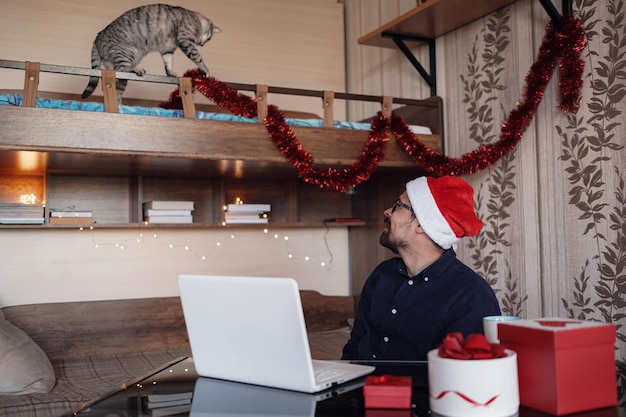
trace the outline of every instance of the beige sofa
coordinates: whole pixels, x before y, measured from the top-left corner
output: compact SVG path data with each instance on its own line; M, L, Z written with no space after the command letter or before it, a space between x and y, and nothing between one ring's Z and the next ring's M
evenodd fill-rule
M82 404L131 382L179 357L191 355L179 297L54 303L3 307L0 316L0 373L6 392L12 387L6 388L12 376L16 378L13 394L0 395L0 416L20 416L55 417L71 411ZM338 359L349 334L348 322L353 316L354 306L353 297L325 296L313 291L300 291L313 358L321 359ZM19 335L19 348L3 349L2 324L10 333ZM30 386L24 385L24 377L34 378ZM21 371L29 367L34 371L29 374ZM15 394L21 390L35 392Z

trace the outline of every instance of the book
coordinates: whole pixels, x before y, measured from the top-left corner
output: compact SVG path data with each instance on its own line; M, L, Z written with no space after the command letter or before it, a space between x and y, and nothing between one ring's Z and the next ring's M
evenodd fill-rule
M51 218L91 218L93 215L92 211L65 211L51 210L49 214Z
M159 402L144 401L143 406L144 404L144 409L152 410L158 408L167 408L175 406L190 404L192 402L191 398L182 398L182 399Z
M157 215L159 216L149 216L144 219L149 223L172 224L190 224L194 222L192 216L163 216Z
M44 224L44 216L40 217L0 217L0 224Z
M225 212L224 214L224 218L227 219L239 220L244 219L254 219L263 218L263 217L267 218L267 214L263 213L255 213L257 212L251 213L233 213Z
M152 201L144 202L143 206L144 210L148 210L152 209L159 210L194 210L194 201L177 201L157 200Z
M143 397L142 398L143 406L144 410L151 410L156 408L160 408L178 406L182 405L191 404L193 395L193 392L180 392L182 393L162 394L149 394Z
M267 224L269 219L265 218L260 218L261 217L254 219L255 218L249 219L226 219L224 220L226 224Z
M89 224L93 223L93 217L52 217L48 220L50 224L73 224L82 225Z
M193 396L193 392L187 391L188 392L168 393L158 394L154 393L148 394L144 397L143 397L146 402L155 404L159 403L168 403L171 401L175 401L187 399L191 399Z
M254 212L258 213L269 212L271 211L271 204L227 204L227 211L232 213L235 212Z
M250 213L246 212L237 212L233 213L229 212L224 212L224 219L225 223L230 224L236 223L239 224L263 224L268 223L267 215L260 213L254 212Z
M324 222L331 223L354 223L363 222L363 219L359 218L332 218L328 219L325 219Z
M44 215L44 209L43 205L39 204L32 204L10 203L0 203L0 217L5 218L32 218L41 216L42 218Z
M162 407L153 408L149 409L144 406L144 412L149 415L153 417L162 417L174 415L180 415L188 413L191 409L191 401L192 400L188 399L186 404Z
M165 216L192 216L192 210L176 210L156 209L144 209L144 216L158 216L156 215Z

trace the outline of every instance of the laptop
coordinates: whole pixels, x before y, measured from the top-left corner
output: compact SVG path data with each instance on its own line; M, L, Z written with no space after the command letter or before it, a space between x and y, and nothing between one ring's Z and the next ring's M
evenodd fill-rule
M195 275L179 275L178 281L182 305L192 353L197 373L201 376L309 393L319 392L334 386L370 374L376 367L337 361L312 360L309 345L297 281L289 278Z
M364 386L364 378L354 380L322 393L307 393L228 381L210 378L201 377L196 380L189 417L216 417L220 416L255 417L267 416L314 417L318 402L347 392Z

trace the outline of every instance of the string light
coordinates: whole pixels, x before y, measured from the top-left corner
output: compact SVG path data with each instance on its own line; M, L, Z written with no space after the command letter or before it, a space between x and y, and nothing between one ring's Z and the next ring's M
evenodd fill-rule
M31 193L32 194L24 194L19 197L20 203L25 204L35 204L37 200L37 198L35 194Z
M214 246L210 249L208 253L199 253L188 245L175 245L172 243L166 243L161 240L156 230L152 234L154 239L162 245L170 249L174 249L180 247L184 249L184 251L189 252L195 255L200 259L204 261L210 257L216 248L221 248L225 239L216 241ZM308 255L296 257L289 247L289 236L285 234L282 238L286 245L285 250L287 254L287 258L296 260L301 259L307 262L313 259ZM327 267L332 261L332 254L328 246L326 236L329 230L328 225L323 238L326 244L326 248L330 257L328 264L324 259L320 261L320 267ZM135 240L138 245L144 241L144 234L140 230ZM95 248L99 248L102 244L96 242L93 233L91 238ZM237 196L234 203L239 205L243 204L243 199ZM122 243L117 242L113 245L123 250L126 246ZM269 235L269 229L267 227L262 229L263 235ZM278 233L274 233L270 236L277 240L281 237ZM227 239L235 240L235 233L228 235ZM140 222L140 228L148 225L148 221ZM223 208L225 212L229 206L224 204ZM85 229L81 226L78 231L82 231ZM264 212L263 217L267 218L267 214ZM92 225L89 230L94 230ZM225 222L220 223L225 226Z
M155 231L152 235L155 240L163 246L169 249L181 248L185 251L193 254L203 261L207 260L213 253L215 249L220 248L224 246L225 241L236 239L236 234L230 234L222 240L217 240L212 248L206 253L200 253L188 244L184 245L180 245L169 242L164 242L160 239L159 234ZM95 238L95 233L91 233L91 238L94 248L100 248L103 246L113 246L121 250L128 249L125 242L133 240L138 244L144 242L144 233L139 232L136 238L126 240L122 242L108 243L97 242ZM286 257L291 260L301 260L307 262L317 258L307 255L296 256L289 247L290 239L288 235L283 235L282 240L285 244ZM278 241L282 236L278 233L270 233L269 228L263 228L260 233ZM327 249L331 260L327 262L321 258L319 262L320 267L329 269L329 264L332 263L332 255L327 245ZM85 231L85 227L80 226L77 231ZM95 230L93 226L89 227L90 232Z

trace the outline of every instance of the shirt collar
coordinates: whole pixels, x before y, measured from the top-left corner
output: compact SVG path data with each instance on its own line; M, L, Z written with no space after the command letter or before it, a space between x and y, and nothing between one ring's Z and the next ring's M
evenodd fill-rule
M402 259L403 258L398 257L398 263L396 267L398 272L404 275L408 278L420 278L424 276L428 276L430 278L437 278L445 273L452 261L457 258L454 249L450 248L445 250L440 258L433 263L427 267L421 272L414 277L410 277L407 271L408 269Z

